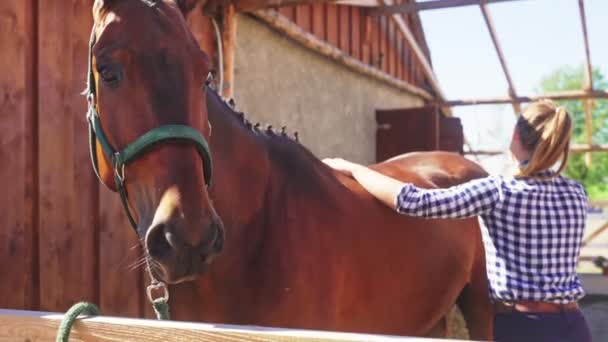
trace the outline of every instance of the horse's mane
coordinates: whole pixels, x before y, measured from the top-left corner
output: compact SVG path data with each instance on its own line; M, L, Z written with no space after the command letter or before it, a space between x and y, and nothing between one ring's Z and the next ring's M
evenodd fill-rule
M230 110L229 112L232 114L241 125L257 135L265 136L271 139L274 138L282 138L290 140L300 144L298 131L296 130L291 137L287 132L287 126L282 126L280 131L276 131L272 125L263 125L259 122L252 123L246 116L244 112L237 110L235 100L231 98L227 99L223 97L218 95L219 97Z
M297 133L291 136L286 133L286 129L284 126L277 134L270 125L262 129L260 124L252 124L245 116L245 114L234 109L234 100L226 99L222 98L214 89L210 91L224 109L224 115L228 117L242 127L248 132L260 138L267 150L271 159L275 165L284 171L288 178L292 180L291 184L296 186L305 192L313 194L315 196L320 196L316 187L311 186L315 179L325 178L331 175L331 170L327 167L309 150L299 142Z

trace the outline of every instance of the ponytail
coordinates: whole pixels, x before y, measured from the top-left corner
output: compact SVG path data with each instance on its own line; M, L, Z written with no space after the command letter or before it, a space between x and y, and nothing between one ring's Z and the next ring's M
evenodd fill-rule
M543 100L530 105L519 118L517 123L517 127L521 142L525 148L532 152L531 157L527 164L521 168L516 176L523 177L534 177L535 174L548 170L557 163L560 162L558 170L550 177L555 177L566 167L570 146L570 141L572 133L572 119L565 107L557 106L552 102L547 100Z

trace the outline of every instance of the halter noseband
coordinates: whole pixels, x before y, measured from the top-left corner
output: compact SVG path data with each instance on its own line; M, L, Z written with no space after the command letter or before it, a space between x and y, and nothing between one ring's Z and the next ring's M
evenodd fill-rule
M208 188L211 184L212 170L212 160L209 146L205 138L198 130L186 125L164 125L151 129L126 146L122 150L118 150L112 146L103 130L99 114L97 110L96 88L92 65L93 53L93 47L95 43L95 28L94 26L90 37L87 91L88 110L86 115L88 124L90 157L94 171L101 183L107 186L100 176L96 151L96 142L99 142L103 152L112 165L117 192L120 194L121 201L133 229L137 232L137 224L130 211L126 192L124 170L126 166L145 154L148 149L162 142L181 143L193 145L199 154L203 162L204 178ZM209 78L203 86L203 92L207 89Z

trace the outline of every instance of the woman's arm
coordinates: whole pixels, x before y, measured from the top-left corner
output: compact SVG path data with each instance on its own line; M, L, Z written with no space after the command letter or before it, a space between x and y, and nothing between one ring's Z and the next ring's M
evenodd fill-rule
M419 188L409 183L404 183L363 166L340 159L325 159L325 163L337 170L351 176L356 180L369 192L384 204L403 214L414 216L432 218L462 218L480 215L492 209L502 197L501 187L497 179L490 177L475 180L456 186L445 189L425 189Z

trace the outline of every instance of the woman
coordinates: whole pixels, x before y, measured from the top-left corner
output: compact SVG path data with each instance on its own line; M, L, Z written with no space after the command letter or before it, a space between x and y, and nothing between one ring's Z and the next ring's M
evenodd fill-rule
M572 120L565 108L557 106L549 101L540 101L529 106L519 118L513 133L510 149L520 168L513 177L490 176L446 189L422 189L408 183L403 183L360 165L340 159L325 159L325 163L337 170L351 176L380 201L402 214L430 218L459 218L480 216L485 226L483 231L490 296L495 306L494 331L495 340L524 342L562 341L591 342L588 326L576 302L585 294L575 271L586 219L587 195L581 184L560 175L566 164L572 130ZM550 168L559 162L559 168L554 172Z

